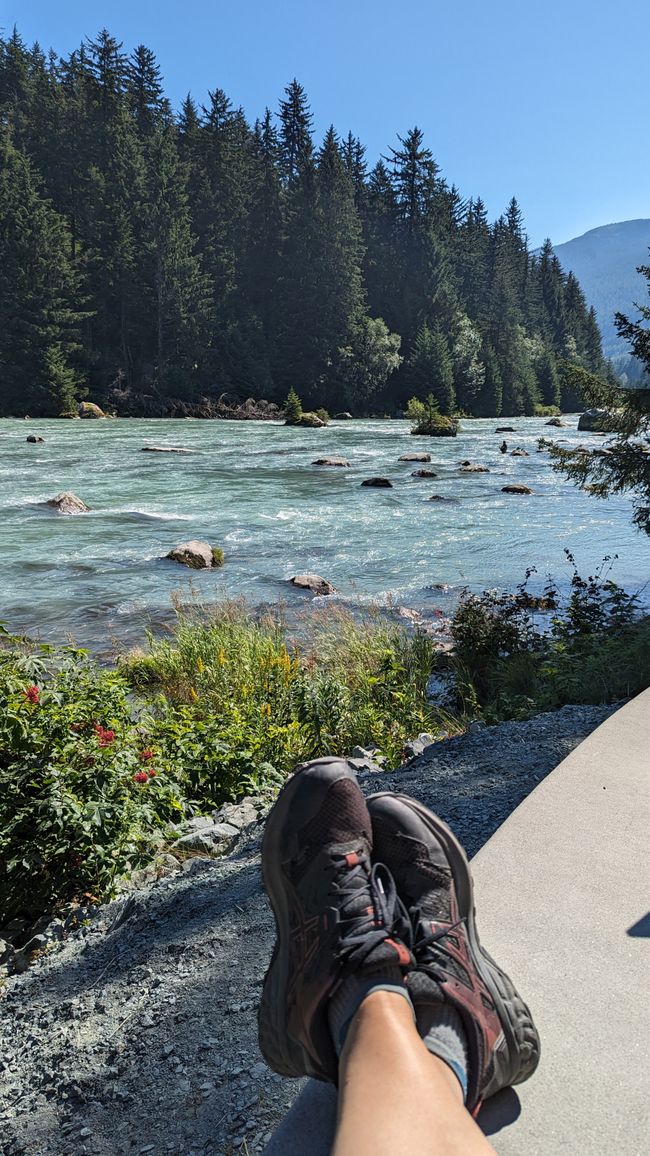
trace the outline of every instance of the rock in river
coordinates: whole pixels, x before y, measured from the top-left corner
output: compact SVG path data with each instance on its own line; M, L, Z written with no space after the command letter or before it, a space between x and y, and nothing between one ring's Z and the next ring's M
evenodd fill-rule
M506 432L510 433L515 432L515 427L496 427L495 432L498 433L506 433Z
M460 466L461 472L470 473L481 473L490 472L489 468L478 464L465 463Z
M291 584L303 589L308 589L318 595L330 595L336 592L334 586L328 581L319 575L307 573L296 575L290 579Z
M221 565L223 561L223 554L218 548L214 548L207 542L196 540L190 540L180 544L170 551L165 557L194 569L210 568Z
M143 452L167 453L190 454L197 451L186 447L146 446L141 448Z
M364 480L361 484L362 487L392 488L392 483L389 479L378 477L374 477Z
M592 408L581 415L578 422L578 431L598 432L602 431L604 426L611 420L612 416L608 411L604 409Z
M106 415L99 406L91 402L83 401L79 403L78 412L80 418L98 419L107 417Z
M529 495L534 492L527 486L518 484L510 484L502 487L502 492L510 494L516 494Z
M431 470L421 469L412 472L411 476L415 478L437 478L438 476L435 472Z
M45 439L37 435L31 434L27 436L26 441L29 443L44 443Z
M64 514L78 514L88 512L90 508L79 498L73 493L69 491L63 491L47 501L46 505L56 510L57 513Z
M427 463L431 462L431 455L427 453L407 453L400 456L398 460L408 462L416 462Z
M339 457L327 457L314 460L311 465L322 467L325 466L350 468L350 463L346 459Z

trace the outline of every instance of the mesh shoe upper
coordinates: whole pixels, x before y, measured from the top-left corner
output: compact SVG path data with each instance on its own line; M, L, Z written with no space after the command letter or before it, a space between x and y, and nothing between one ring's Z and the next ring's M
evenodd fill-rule
M413 944L416 966L407 976L407 986L414 1006L449 1002L459 1011L467 1036L469 1056L469 1082L467 1104L470 1109L475 1108L492 1079L494 1050L504 1033L493 998L476 965L475 954L467 932L468 911L461 911L453 873L446 848L402 798L381 795L368 801L372 819L375 856L387 864L393 874L400 897L409 910L414 934Z
M262 853L265 884L276 917L277 942L264 987L259 1019L260 1045L269 1065L285 1075L309 1075L336 1081L338 1064L327 1022L327 1001L335 988L349 972L380 967L384 961L406 968L412 964L412 956L400 937L410 934L410 927L401 910L389 871L371 866L372 833L366 804L348 765L337 759L308 764L286 785L268 819Z

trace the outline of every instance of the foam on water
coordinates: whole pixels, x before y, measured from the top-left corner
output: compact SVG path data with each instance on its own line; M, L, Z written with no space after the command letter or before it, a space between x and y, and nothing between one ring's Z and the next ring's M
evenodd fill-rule
M273 423L114 420L109 422L1 421L0 501L3 567L0 571L0 615L14 627L61 639L70 630L80 642L104 648L111 635L134 637L139 619L163 619L169 612L171 593L189 585L206 601L243 594L254 603L305 598L285 585L296 571L317 571L331 581L346 604L366 606L376 599L422 608L451 603L461 585L515 587L529 565L537 565L540 588L548 571L565 583L570 575L562 552L565 545L574 552L582 573L591 573L605 554L620 555L612 576L630 589L641 586L650 576L650 541L631 529L629 500L619 497L600 503L552 472L547 455L536 453L538 437L550 434L543 419L515 419L508 445L528 449L530 457L514 458L498 453L497 420L464 421L458 439L413 439L405 421L336 422L324 430L296 430ZM227 565L217 570L190 573L161 559L180 539L199 538L225 547ZM42 504L60 490L73 490L92 508L88 516L58 516ZM401 454L414 450L430 452L437 479L413 479L414 463L397 461ZM567 445L603 445L602 440L576 431L576 419L562 434ZM186 455L141 453L145 444L181 445L201 452ZM314 458L332 455L348 459L349 470L313 467ZM507 496L500 489L508 481L521 481L536 492L530 497ZM464 474L458 467L464 458L489 466L490 474ZM361 481L370 476L389 477L393 489L361 488ZM38 432L46 439L36 456L25 442L26 432ZM427 501L435 493L456 499L452 504ZM426 589L443 582L450 590Z

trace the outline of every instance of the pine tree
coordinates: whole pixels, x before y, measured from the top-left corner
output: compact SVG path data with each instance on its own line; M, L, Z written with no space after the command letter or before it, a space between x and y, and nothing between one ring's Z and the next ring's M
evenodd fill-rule
M453 370L451 358L445 338L439 331L433 330L425 323L417 334L409 360L402 373L402 384L407 393L414 393L420 396L430 394L435 398L436 404L442 413L448 414L454 411L456 401L453 380Z
M285 99L280 102L280 118L281 172L285 183L290 186L297 181L303 168L311 163L313 155L313 144L312 135L313 117L303 88L295 78L285 89Z
M68 259L69 239L65 223L38 191L38 183L28 159L13 146L7 128L1 128L0 133L0 402L3 413L21 415L26 412L36 416L55 415L72 407L78 395L79 376L74 363L79 325L83 318L73 304L79 300L80 286Z

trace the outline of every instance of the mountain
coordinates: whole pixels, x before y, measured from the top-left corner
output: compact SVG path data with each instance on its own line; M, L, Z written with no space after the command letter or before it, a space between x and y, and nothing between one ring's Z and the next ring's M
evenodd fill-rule
M650 263L650 219L637 219L606 225L591 230L580 236L553 248L565 271L572 271L578 279L589 304L594 306L603 338L603 348L606 356L613 359L618 369L630 373L631 365L626 346L617 335L614 323L614 313L620 311L637 319L638 313L633 303L647 304L648 288L646 279L636 271L637 266Z

